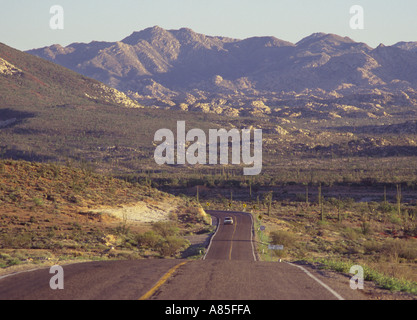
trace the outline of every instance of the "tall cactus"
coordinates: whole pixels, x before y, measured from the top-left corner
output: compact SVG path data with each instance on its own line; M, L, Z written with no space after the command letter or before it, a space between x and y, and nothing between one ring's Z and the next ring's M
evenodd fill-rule
M323 204L321 190L322 192L321 183L320 181L318 189L318 197L320 212L320 220L323 221L324 219Z

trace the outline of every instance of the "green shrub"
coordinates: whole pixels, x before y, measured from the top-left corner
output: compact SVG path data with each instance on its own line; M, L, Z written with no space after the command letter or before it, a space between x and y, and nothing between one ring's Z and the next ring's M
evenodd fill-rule
M28 232L27 233L11 234L3 234L2 238L3 246L5 248L15 248L19 249L24 248L31 248L32 246L33 238L33 234Z
M389 217L390 222L394 224L399 224L399 226L402 222L401 218L396 214L394 213L392 213Z
M177 226L173 222L169 222L157 221L159 222L155 222L152 227L154 231L160 235L165 238L169 236L173 236L177 234L179 230Z
M395 212L395 207L390 204L391 203L386 202L382 202L378 207L377 210L378 210L384 213L390 213Z
M145 246L149 248L155 248L157 244L161 241L161 236L153 231L153 229L142 234L139 234L137 237L138 246Z
M357 231L354 229L350 227L346 227L343 233L344 237L348 239L349 240L357 240L359 236Z
M189 241L179 237L173 236L169 236L164 239L158 243L156 248L159 253L163 256L172 256L179 252L181 249L185 249L190 245Z

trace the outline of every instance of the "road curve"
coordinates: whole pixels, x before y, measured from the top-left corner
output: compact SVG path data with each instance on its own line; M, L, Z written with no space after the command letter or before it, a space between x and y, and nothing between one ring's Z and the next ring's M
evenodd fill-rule
M221 211L206 211L211 215L216 218L218 226L216 231L212 238L206 254L203 260L241 260L252 261L256 260L253 239L253 223L251 214L241 212ZM226 225L223 223L225 217L233 217L234 225Z
M50 289L49 282L52 276L47 268L0 278L0 300L22 300L26 299L37 300L71 300L75 299L86 300L135 300L139 299L154 300L332 300L343 299L346 293L352 294L347 281L343 286L344 292L341 296L302 267L287 263L267 262L256 261L253 239L253 224L251 215L247 213L233 212L210 211L210 214L218 220L218 228L212 239L206 255L202 260L159 259L126 261L103 261L79 263L64 266L64 289ZM223 218L231 215L236 222L232 225L223 225ZM360 299L360 295L355 295L353 299Z
M163 284L148 298L154 300L301 300L343 300L344 298L312 275L306 269L287 263L265 262L256 261L253 238L253 222L251 214L243 212L225 211L208 211L209 214L217 219L217 229L211 240L206 254L202 261L195 261L183 265L167 284ZM223 223L225 217L233 217L234 225L227 225Z

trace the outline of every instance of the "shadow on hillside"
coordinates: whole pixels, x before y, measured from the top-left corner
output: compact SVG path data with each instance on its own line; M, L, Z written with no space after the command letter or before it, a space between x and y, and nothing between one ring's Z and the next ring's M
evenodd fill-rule
M13 148L14 147L10 148L6 145L7 146L1 146L0 144L0 158L4 159L17 160L23 160L31 162L44 162L57 161L57 157L48 156L36 153L37 152L28 151L24 151Z
M402 134L406 133L411 134L417 134L417 121L411 120L405 122L394 124L369 125L351 126L325 127L326 130L341 132L350 132L358 134L360 133L367 134L383 135L384 134Z
M23 119L35 117L35 114L30 112L21 111L15 110L8 108L0 108L0 121L4 121L15 118L15 119L19 120L23 120Z
M4 109L0 109L0 129L5 128L13 127L20 122L25 119L35 117L34 113L27 112L14 110L7 108L2 108Z

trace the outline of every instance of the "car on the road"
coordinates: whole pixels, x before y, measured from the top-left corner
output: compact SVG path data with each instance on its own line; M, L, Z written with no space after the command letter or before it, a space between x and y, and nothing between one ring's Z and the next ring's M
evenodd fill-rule
M228 224L233 225L233 218L231 217L225 217L224 219L224 223L225 225Z

